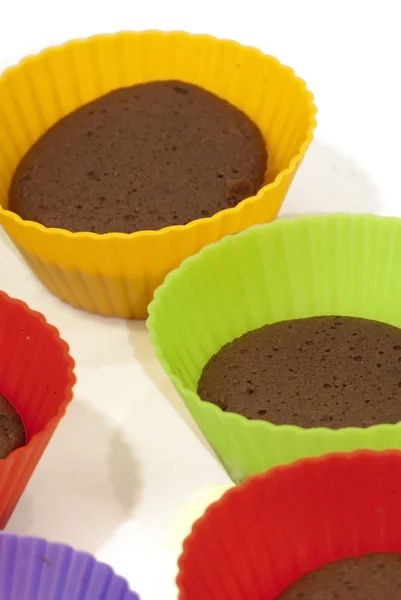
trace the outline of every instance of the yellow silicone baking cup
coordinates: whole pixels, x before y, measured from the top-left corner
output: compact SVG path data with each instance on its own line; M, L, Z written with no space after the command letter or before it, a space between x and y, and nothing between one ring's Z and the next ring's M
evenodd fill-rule
M304 82L276 59L252 48L202 35L192 35L180 32L129 32L91 37L48 49L7 70L0 78L0 222L38 277L51 292L74 306L103 315L127 318L145 318L154 290L163 280L166 274L205 245L255 224L270 221L276 216L294 175L313 137L316 108ZM161 79L177 79L196 84L226 99L249 115L260 127L269 150L269 164L265 185L257 194L211 217L155 231L142 231L129 234L112 233L100 235L87 232L75 233L26 221L7 209L9 184L20 159L45 130L69 112L113 89L137 83Z

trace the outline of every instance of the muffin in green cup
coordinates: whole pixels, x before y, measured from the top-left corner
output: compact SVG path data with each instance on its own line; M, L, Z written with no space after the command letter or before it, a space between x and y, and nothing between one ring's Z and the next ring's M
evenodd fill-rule
M148 327L157 356L198 425L235 483L250 475L262 472L274 465L288 463L300 458L332 452L368 448L374 449L401 448L401 424L380 424L368 427L345 427L333 430L326 427L306 428L293 425L278 425L224 411L214 404L202 401L197 393L197 386L204 366L223 346L249 331L280 321L324 315L359 317L379 321L401 328L401 220L367 215L350 215L335 214L277 221L266 225L256 226L205 248L195 256L185 260L179 268L170 274L156 292L149 310Z

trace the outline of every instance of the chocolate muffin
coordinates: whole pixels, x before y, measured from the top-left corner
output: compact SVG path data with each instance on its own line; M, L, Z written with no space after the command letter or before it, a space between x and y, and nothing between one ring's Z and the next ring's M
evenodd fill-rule
M349 558L340 560L324 566L303 576L278 596L277 600L401 600L401 553L378 553L365 555L357 558Z
M25 444L25 433L23 425L19 416L14 408L4 396L0 393L0 459L6 458L13 450Z
M349 426L366 427L380 423L395 423L401 420L401 330L384 323L353 317L322 316L275 323L250 332L224 346L205 366L198 383L198 393L202 400L214 403L224 410L240 414L250 419L266 420L278 425L291 424L306 427L324 426L334 429Z
M115 90L79 108L55 124L33 145L18 166L9 191L9 208L27 220L35 221L49 227L59 227L73 232L86 231L101 233L160 229L170 225L185 224L195 219L211 216L220 210L232 207L245 198L255 194L263 184L267 162L266 146L259 128L241 111L226 101L194 85L177 81L158 81Z

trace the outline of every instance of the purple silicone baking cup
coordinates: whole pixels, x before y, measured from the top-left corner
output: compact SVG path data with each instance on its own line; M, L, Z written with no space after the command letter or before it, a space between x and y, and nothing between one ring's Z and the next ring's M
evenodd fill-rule
M86 553L77 551L63 544L48 542L42 539L3 534L0 537L0 600L139 600L138 595L129 590L127 581L114 573L108 565L96 561L94 557Z

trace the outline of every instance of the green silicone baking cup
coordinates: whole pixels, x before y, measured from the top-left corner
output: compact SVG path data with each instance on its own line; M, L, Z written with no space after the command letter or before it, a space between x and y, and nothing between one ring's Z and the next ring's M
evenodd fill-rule
M275 465L288 463L305 456L317 456L328 452L351 451L360 448L378 449L401 448L401 423L334 430L323 428L306 429L291 425L277 426L267 422L247 419L239 415L223 411L215 405L202 401L196 393L197 383L204 365L223 345L248 331L272 322L321 315L355 316L377 320L401 327L401 220L370 215L351 215L335 214L276 221L270 224L253 227L205 248L168 275L163 285L159 287L149 308L148 327L157 356L198 425L234 482L238 483L246 477L263 471Z

